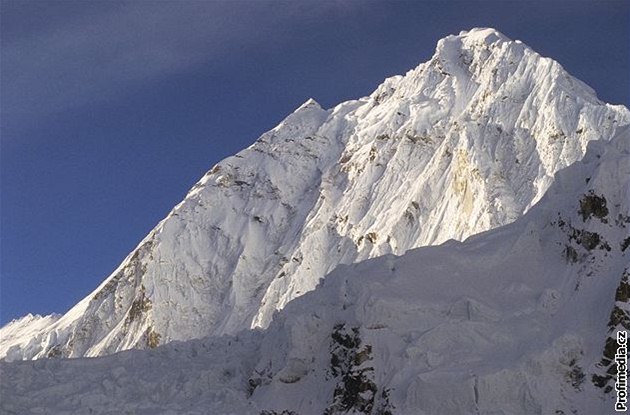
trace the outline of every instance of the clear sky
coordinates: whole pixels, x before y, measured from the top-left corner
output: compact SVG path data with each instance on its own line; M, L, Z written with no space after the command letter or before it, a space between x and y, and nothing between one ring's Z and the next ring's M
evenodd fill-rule
M630 105L630 1L420 1L400 2L345 1L235 2L181 1L97 2L2 0L0 12L0 217L0 325L27 313L65 312L106 278L145 235L184 197L188 189L217 161L245 147L311 96L326 107L371 93L385 77L403 73L429 59L439 38L475 27L490 26L559 61L568 71L594 88L603 101Z

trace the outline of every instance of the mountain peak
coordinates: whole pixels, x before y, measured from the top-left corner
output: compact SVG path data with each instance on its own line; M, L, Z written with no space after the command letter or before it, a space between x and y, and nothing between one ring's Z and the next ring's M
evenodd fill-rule
M322 109L322 108L318 102L314 99L312 98L308 98L303 104L298 107L296 111L309 108Z
M459 63L462 59L470 61L474 59L481 59L482 62L490 56L489 51L494 48L512 45L518 45L519 50L523 48L522 42L515 42L495 29L491 28L474 28L468 31L462 31L457 35L450 35L438 41L435 56L445 61L449 61L455 63Z
M312 97L246 149L218 163L103 284L59 320L15 326L9 339L6 326L0 333L0 358L27 359L56 355L70 357L103 355L130 348L149 348L175 340L234 333L250 327L267 327L276 311L308 291L337 266L387 254L401 255L410 249L469 236L511 222L523 215L546 192L556 172L582 157L588 141L611 138L617 129L630 122L628 109L604 105L557 64L490 28L477 28L441 39L432 59L403 75L389 78L367 98L345 102L325 111Z
M312 98L310 98L297 108L275 127L273 132L292 124L293 128L299 128L311 130L316 129L324 121L328 114L327 111L322 108L319 103Z
M486 44L490 44L494 43L498 41L508 42L512 40L497 30L493 28L473 28L468 31L461 31L457 37L461 38L465 38L479 42L482 42Z

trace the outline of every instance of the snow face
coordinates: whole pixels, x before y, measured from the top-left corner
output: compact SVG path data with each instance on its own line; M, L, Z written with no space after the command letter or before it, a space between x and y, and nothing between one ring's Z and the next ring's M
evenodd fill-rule
M2 413L52 412L58 414L86 413L269 414L494 414L613 414L614 396L600 380L607 336L619 329L630 330L628 295L620 296L620 284L628 284L630 270L630 128L624 128L613 140L592 142L584 159L559 172L544 198L516 222L474 236L464 241L414 249L401 256L391 254L339 267L320 282L317 288L287 304L264 330L244 330L234 335L171 343L153 350L133 350L94 359L46 359L22 362L0 362L0 392L5 398L0 403ZM616 308L625 310L626 319L614 319Z
M582 157L588 142L594 139L608 140L620 127L630 122L628 109L600 102L590 88L566 73L556 61L542 57L520 42L514 42L492 29L476 29L440 40L433 58L404 75L387 79L369 96L324 110L312 98L245 150L216 164L190 191L185 199L148 235L103 284L61 318L38 329L24 328L25 336L7 336L0 330L0 356L10 360L40 358L50 354L71 357L104 355L131 348L150 348L175 340L185 340L209 335L230 334L252 327L267 327L275 313L290 301L314 289L323 277L340 265L388 254L400 255L413 248L465 237L515 221L540 199L551 183L554 173Z

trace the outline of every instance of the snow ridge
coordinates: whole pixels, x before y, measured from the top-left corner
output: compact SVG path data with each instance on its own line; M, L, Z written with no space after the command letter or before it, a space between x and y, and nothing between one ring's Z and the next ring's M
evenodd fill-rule
M310 291L337 266L389 254L400 255L413 248L465 237L515 221L540 199L552 182L554 173L581 158L590 140L609 140L620 127L630 123L629 110L600 102L590 88L566 73L556 61L542 57L519 41L512 41L493 29L475 29L439 40L434 57L404 75L388 78L369 96L325 110L311 98L245 150L216 164L190 191L184 200L149 234L104 283L62 317L39 327L24 324L9 337L0 329L0 356L12 361L50 356L76 357L104 355L132 348L150 348L176 340L186 340L209 335L231 334L253 327L267 327L277 309Z

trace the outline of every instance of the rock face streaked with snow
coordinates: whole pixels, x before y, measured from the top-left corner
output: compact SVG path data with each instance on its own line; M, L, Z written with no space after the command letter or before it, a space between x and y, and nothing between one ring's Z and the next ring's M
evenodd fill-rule
M630 128L624 128L613 140L592 142L584 159L559 172L544 198L516 222L461 241L414 249L401 256L390 254L337 268L312 291L286 305L265 330L245 330L235 335L171 343L153 350L133 350L94 359L46 359L22 362L0 362L0 391L6 398L0 404L3 413L16 414L46 412L60 414L88 413L259 414L407 414L411 415L502 414L613 414L614 397L610 390L611 376L606 379L607 337L620 329L630 330Z
M433 58L404 75L387 79L372 95L325 110L311 99L248 148L218 163L196 184L186 197L140 244L100 287L60 318L45 324L18 321L0 330L0 356L12 361L52 356L72 357L104 355L131 348L150 348L175 340L186 340L209 335L231 334L253 327L267 327L275 311L315 288L319 280L338 266L388 254L400 255L412 248L458 239L512 222L529 209L547 190L555 172L582 157L589 140L608 140L622 126L630 122L628 109L600 102L590 88L566 73L556 61L542 57L518 41L511 41L493 29L476 29L440 40ZM462 309L475 309L475 304L461 303Z

